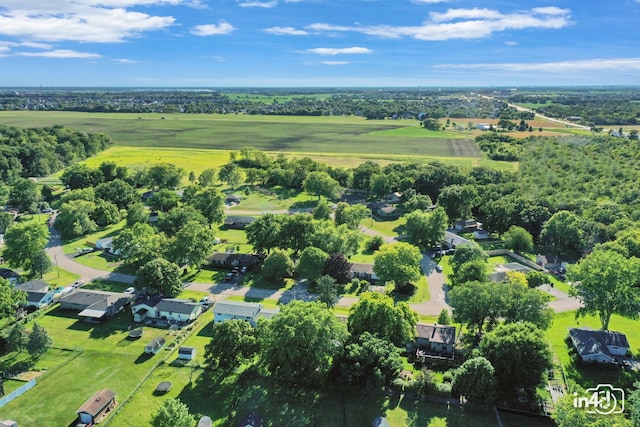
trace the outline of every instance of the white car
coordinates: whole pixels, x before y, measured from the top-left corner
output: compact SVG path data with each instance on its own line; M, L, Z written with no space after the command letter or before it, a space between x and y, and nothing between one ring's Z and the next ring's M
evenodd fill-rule
M84 281L82 280L78 280L74 282L73 281L72 287L75 288L82 287L80 286L84 285Z
M125 293L131 294L135 292L135 288L133 287L128 287L125 291Z

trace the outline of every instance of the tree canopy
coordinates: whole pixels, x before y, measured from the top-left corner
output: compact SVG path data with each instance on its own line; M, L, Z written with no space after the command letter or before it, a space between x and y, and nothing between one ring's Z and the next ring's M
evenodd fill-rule
M333 312L327 310L322 303L293 301L281 308L279 314L270 321L259 324L260 350L262 364L272 374L287 381L303 384L317 384L322 383L326 380L334 361L347 339L348 335L345 325L337 318Z
M134 283L135 288L140 290L145 288L152 292L159 293L166 296L173 297L177 296L183 290L182 282L180 278L180 268L175 264L162 258L156 258L144 264L138 271L137 277Z
M400 287L407 283L411 283L419 279L421 273L420 262L422 259L422 255L417 247L403 242L393 244L384 244L374 256L374 271L382 281L393 281L396 287Z
M189 407L178 399L172 398L167 398L152 416L151 423L153 427L192 427L197 423L194 417L189 411Z
M593 315L599 315L602 330L607 330L612 313L627 317L637 319L640 306L640 291L638 287L640 271L640 259L634 257L627 258L615 251L598 251L593 252L568 269L568 278L575 283L570 290L571 294L579 298L583 305L577 312L578 316Z
M44 224L33 222L15 224L5 232L5 247L3 253L3 257L8 264L13 267L20 267L26 270L31 270L33 274L39 271L34 269L34 263L37 255L44 250L49 240L49 232L47 228Z

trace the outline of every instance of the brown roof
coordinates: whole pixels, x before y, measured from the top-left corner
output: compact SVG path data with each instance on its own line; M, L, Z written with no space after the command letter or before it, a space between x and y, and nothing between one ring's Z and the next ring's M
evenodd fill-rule
M115 392L108 389L104 389L97 392L78 409L75 413L87 413L94 417L98 415L113 400L115 396Z
M374 274L374 269L373 271L374 264L358 263L352 263L351 266L351 272L357 273L370 274Z
M452 346L455 342L455 327L453 326L433 324L427 324L419 323L416 325L417 337L423 338L433 343L451 344Z

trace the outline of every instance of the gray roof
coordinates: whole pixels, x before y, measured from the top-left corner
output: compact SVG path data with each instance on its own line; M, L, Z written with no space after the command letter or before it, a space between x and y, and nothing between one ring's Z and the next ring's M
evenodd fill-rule
M23 291L43 292L49 289L49 284L41 280L33 280L21 284L16 286L15 289Z
M12 278L20 278L20 275L16 272L12 270L5 268L0 268L0 277L7 279Z
M454 326L431 324L417 323L416 328L417 333L416 337L427 339L429 342L446 344L451 345L455 345L455 339L456 329Z
M113 400L115 396L115 392L108 389L104 389L97 392L79 408L76 412L79 413L83 412L91 415L95 417L97 415Z
M350 271L353 273L357 273L374 274L374 269L373 271L374 264L360 263L352 263L351 266Z
M580 328L570 328L569 333L572 341L576 349L581 357L602 353L606 355L611 356L607 346L614 346L624 348L629 348L630 346L625 335L619 332L586 329Z
M84 305L88 307L98 303L102 302L108 305L119 300L119 299L123 298L123 294L119 293L96 290L81 290L79 289L61 297L59 302L65 302L73 304Z
M255 303L246 302L238 301L225 301L216 303L213 308L214 314L248 317L252 318L255 317L261 308L261 304Z
M33 291L27 291L27 301L30 302L35 303L39 303L48 293L49 292Z
M196 303L189 300L170 298L166 298L159 301L155 306L156 310L160 311L186 314L190 314L200 305Z

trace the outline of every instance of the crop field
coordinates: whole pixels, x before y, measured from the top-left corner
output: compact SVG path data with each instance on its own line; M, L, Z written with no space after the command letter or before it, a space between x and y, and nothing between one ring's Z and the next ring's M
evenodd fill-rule
M415 126L416 122L412 120L396 121L370 121L357 117L297 117L230 115L186 115L82 113L64 112L1 112L0 124L27 127L39 127L61 124L88 132L106 133L114 139L118 145L139 147L236 150L248 145L264 151L285 152L391 155L438 157L481 157L472 138L430 137L421 138L399 134L375 134L379 132Z

